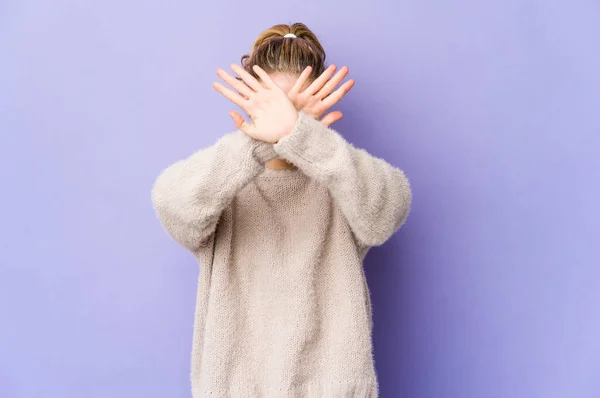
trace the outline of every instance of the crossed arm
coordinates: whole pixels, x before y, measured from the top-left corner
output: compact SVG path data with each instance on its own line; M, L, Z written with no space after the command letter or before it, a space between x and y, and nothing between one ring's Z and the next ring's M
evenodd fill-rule
M282 157L294 164L303 172L328 188L348 221L359 246L364 248L382 244L402 225L410 209L412 194L408 180L401 170L361 149L356 148L323 122L312 118L302 108L300 111L282 108L283 94L262 70L257 70L265 85L250 81L247 87L253 87L238 94L227 88L216 86L217 90L252 115L261 115L251 124L240 125L237 121L238 131L222 137L215 145L201 150L167 168L157 179L152 191L152 199L161 223L173 238L191 251L198 251L214 232L220 215L240 190L262 171L269 160ZM284 121L278 119L289 110L289 118ZM254 100L255 108L251 110L246 101ZM286 123L292 127L282 130L278 127ZM253 78L238 70L243 79ZM268 138L259 136L267 132Z

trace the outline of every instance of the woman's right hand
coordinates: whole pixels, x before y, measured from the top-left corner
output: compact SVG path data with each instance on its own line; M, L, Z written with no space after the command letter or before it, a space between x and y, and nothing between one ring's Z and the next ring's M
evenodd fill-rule
M238 112L230 111L231 116L237 128L254 139L271 143L275 143L282 137L290 133L298 120L298 112L286 93L274 83L266 72L256 65L252 68L261 79L262 84L240 66L233 64L231 68L243 81L237 79L222 69L217 69L217 75L237 91L232 90L217 82L213 83L213 87L225 97L243 109L253 121L249 124Z

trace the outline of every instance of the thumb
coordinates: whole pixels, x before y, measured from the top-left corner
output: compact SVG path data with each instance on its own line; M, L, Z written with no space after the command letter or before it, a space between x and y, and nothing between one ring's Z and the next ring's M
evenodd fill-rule
M238 112L234 111L230 111L228 112L231 118L232 118L236 128L244 132L245 133L247 133L248 128L248 124L247 122Z
M324 116L321 120L321 121L324 125L329 126L334 123L340 120L343 116L342 112L338 111L333 111Z

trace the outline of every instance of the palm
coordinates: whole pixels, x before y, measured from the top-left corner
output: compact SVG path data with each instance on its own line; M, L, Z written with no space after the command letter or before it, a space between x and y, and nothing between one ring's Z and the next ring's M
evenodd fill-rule
M324 114L327 109L323 101L315 96L305 95L290 95L289 97L296 107L297 110L301 110L308 115L316 119L318 119Z
M335 71L335 65L331 65L306 88L311 71L311 67L307 67L302 73L288 94L288 96L295 105L297 110L301 110L306 114L316 119L320 119L324 124L329 125L336 121L340 120L343 116L341 112L337 111L332 112L326 115L321 119L322 115L335 104L337 104L354 85L354 81L351 79L334 91L336 87L348 73L348 67L342 67L335 76L331 77Z
M238 128L252 138L267 142L274 143L291 131L297 120L298 114L293 104L284 91L280 89L260 67L255 66L254 70L262 80L262 84L247 72L237 65L232 65L232 69L242 78L243 82L236 79L220 68L217 73L226 82L236 89L237 93L219 83L214 83L214 87L228 99L242 108L253 121L249 124L239 113L232 111L230 114Z
M286 95L280 88L263 90L258 92L248 100L245 110L252 120L254 122L246 126L245 133L255 139L270 142L277 142L279 138L293 127L293 123L297 117L297 113L292 103L286 97Z

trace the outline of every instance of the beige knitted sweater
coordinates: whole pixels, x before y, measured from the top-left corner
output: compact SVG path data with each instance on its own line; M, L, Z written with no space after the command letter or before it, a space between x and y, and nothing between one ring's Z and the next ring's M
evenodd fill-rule
M373 361L371 304L362 266L363 259L370 247L382 244L397 230L406 218L411 202L411 190L403 172L362 149L355 148L338 133L301 112L293 131L274 145L254 140L240 131L224 135L214 145L201 150L167 168L156 180L151 197L161 223L171 236L194 254L200 264L193 342L191 382L194 397L275 397L377 397L379 388ZM278 157L284 157L298 168L290 170L276 170L265 167L264 163Z

